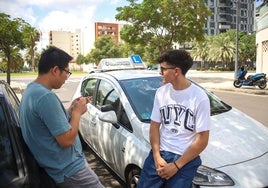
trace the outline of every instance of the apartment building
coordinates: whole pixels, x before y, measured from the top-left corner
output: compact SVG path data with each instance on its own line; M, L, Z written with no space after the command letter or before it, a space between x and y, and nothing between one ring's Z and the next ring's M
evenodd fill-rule
M205 0L206 3L210 9L213 15L209 16L205 25L205 33L208 35L216 35L225 32L230 29L236 29L238 25L238 29L239 31L243 31L246 33L252 33L255 29L255 20L254 22L255 14L255 1L251 0ZM238 23L237 21L236 23L237 19L238 17Z
M268 3L262 5L258 8L257 13L258 19L257 19L256 38L257 53L256 56L256 72L263 72L267 74L268 74Z
M64 31L50 31L49 36L49 44L57 47L65 51L69 54L76 59L79 54L83 54L84 53L83 50L84 49L82 44L83 38L83 34L80 29L76 30L74 31L76 32Z
M96 22L95 23L95 40L96 40L100 37L105 35L109 35L114 36L115 41L118 42L120 41L120 25L115 23Z
M76 60L77 56L80 54L84 54L84 50L83 39L84 38L83 34L80 29L78 29L73 32L67 31L50 31L49 34L49 45L52 45L57 47L63 50L69 54ZM76 64L75 61L74 61L70 63L69 66L71 70L81 70L81 66Z

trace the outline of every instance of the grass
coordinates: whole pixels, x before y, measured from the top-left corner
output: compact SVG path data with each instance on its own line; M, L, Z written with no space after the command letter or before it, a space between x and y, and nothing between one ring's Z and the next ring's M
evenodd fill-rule
M25 72L21 73L11 73L11 77L14 77L21 76L19 77L24 76L37 76L38 73L36 72ZM74 75L87 74L87 72L79 71L72 71L73 76ZM6 75L6 73L0 73L0 77L5 77Z

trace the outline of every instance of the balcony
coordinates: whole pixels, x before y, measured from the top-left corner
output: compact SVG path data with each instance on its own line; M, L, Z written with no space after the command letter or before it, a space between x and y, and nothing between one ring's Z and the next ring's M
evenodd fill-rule
M230 29L232 27L229 25L220 24L219 27L219 29Z

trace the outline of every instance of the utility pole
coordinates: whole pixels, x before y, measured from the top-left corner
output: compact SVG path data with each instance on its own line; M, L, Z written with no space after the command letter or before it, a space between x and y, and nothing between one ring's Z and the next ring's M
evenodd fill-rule
M236 52L235 67L235 73L234 77L236 80L236 76L238 71L238 39L239 23L239 0L237 0L236 5Z

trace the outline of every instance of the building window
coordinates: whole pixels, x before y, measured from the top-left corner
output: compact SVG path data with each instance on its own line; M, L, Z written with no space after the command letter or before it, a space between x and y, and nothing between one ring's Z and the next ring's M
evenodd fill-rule
M214 29L211 29L211 35L212 35L216 34L214 33Z
M262 43L263 53L268 53L268 41L263 41Z
M212 22L210 23L210 27L215 28L215 24L216 23Z

